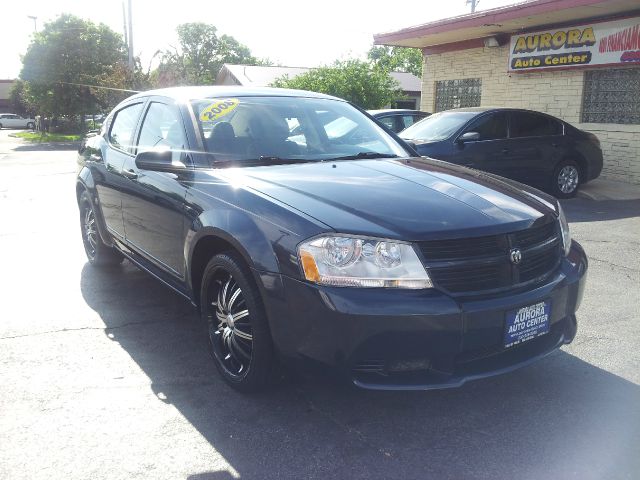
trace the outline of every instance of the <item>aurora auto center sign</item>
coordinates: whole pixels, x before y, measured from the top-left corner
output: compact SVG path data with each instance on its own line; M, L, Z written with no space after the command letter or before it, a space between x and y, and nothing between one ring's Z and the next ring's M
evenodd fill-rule
M516 34L511 37L509 63L509 71L520 71L605 65L635 64L640 65L640 16L615 21L599 22L577 26L556 28L530 33Z

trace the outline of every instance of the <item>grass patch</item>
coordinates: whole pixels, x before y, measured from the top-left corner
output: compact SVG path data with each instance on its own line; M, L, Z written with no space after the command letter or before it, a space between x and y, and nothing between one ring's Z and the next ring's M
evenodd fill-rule
M29 142L39 143L48 142L73 142L81 140L82 136L78 134L64 134L41 132L21 132L10 135L14 137L23 139Z

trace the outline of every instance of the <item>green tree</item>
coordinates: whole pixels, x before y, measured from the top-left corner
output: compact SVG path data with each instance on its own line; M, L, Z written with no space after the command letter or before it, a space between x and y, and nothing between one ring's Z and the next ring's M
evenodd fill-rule
M402 96L398 83L385 71L376 67L365 61L351 59L344 61L337 61L331 65L313 69L305 73L292 78L285 76L275 80L272 85L276 87L306 90L328 94L345 99L365 109L372 109L381 108Z
M368 53L368 58L377 66L388 71L402 71L411 73L419 77L422 77L422 64L423 58L421 50L416 48L381 46L373 46Z
M40 32L35 33L32 41L23 57L23 66L20 76L25 82L24 95L28 103L37 106L38 113L52 117L88 114L108 109L131 93L111 91L104 88L94 88L78 84L102 87L135 88L140 71L130 72L126 67L126 49L121 36L103 24L98 24L67 14L63 14L55 20L46 24Z
M10 110L14 113L21 115L34 115L37 111L37 106L32 103L30 97L27 83L21 80L17 80L9 92L9 99L8 99Z
M252 56L249 48L237 41L234 37L227 35L218 35L216 26L203 23L186 23L178 26L176 30L178 35L178 46L162 53L160 64L156 71L152 73L153 81L157 86L188 85L202 85L213 84L218 73L224 63L259 64L265 64L269 61L260 60Z

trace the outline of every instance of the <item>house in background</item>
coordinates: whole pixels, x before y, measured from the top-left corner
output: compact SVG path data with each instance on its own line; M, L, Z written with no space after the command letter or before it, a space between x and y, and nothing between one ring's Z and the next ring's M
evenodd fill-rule
M260 87L268 86L277 79L286 75L292 78L303 73L309 72L310 68L298 67L263 66L242 65L234 64L224 64L216 78L216 85L234 85ZM391 75L399 84L406 98L399 99L393 103L392 107L396 108L419 109L421 98L421 79L412 74L404 72L392 72Z
M8 79L0 79L0 112L4 113L8 113L9 105L9 98L11 90L16 80Z

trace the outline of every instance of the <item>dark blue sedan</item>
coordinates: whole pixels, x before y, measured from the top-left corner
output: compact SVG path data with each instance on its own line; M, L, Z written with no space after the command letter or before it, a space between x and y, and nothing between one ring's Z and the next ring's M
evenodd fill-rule
M188 87L140 93L120 103L106 119L99 134L87 138L79 151L76 189L82 238L89 263L97 268L116 268L126 258L193 303L199 310L212 360L225 382L242 391L256 391L269 385L283 368L323 367L361 387L375 389L426 389L458 386L469 380L509 371L529 363L572 341L577 332L576 311L581 301L588 263L580 245L571 239L566 219L557 200L532 188L479 171L418 157L382 126L345 101L320 94L290 90L225 87Z
M411 126L399 134L402 138L413 143L418 152L422 155L486 171L546 190L558 198L568 198L575 195L580 185L600 176L603 164L603 157L598 138L592 133L582 131L559 119L542 113L518 109L478 107L456 109L437 113Z

